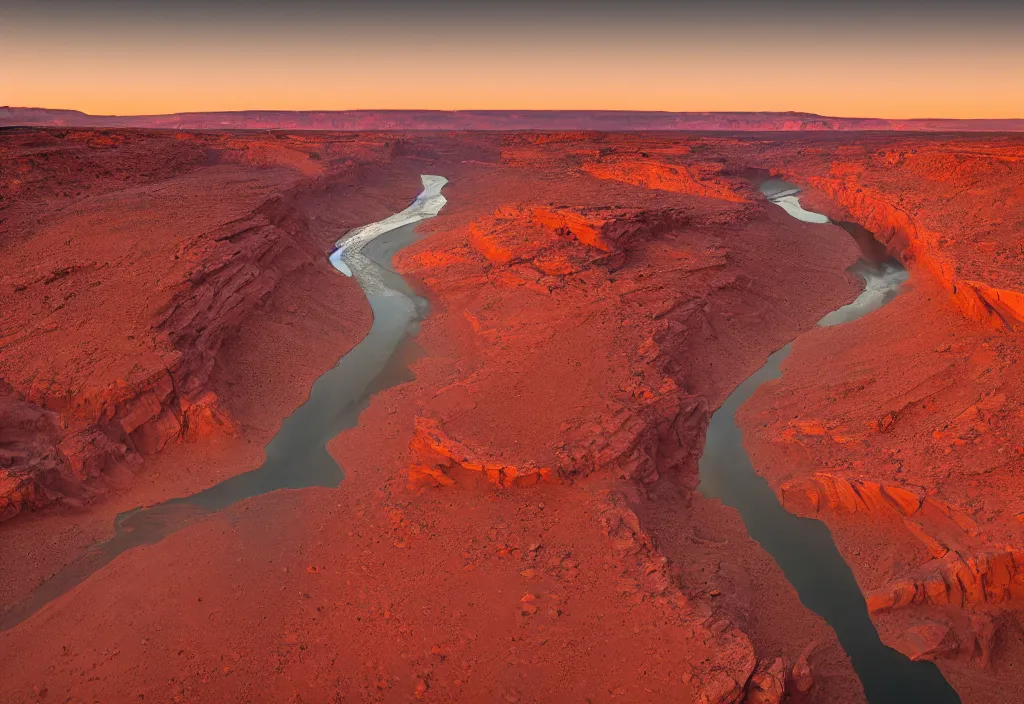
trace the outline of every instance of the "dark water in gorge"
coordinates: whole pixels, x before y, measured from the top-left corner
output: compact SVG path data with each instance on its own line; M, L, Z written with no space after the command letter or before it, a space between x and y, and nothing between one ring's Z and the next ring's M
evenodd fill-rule
M391 259L395 252L419 238L412 224L380 235L362 248L361 253L370 259L372 270L361 274L374 279L369 287L360 279L374 314L372 326L366 337L333 367L314 382L308 400L283 422L281 428L266 447L264 463L258 468L228 479L198 493L117 515L113 538L92 547L89 551L38 587L29 598L0 617L0 631L15 626L131 548L155 543L201 518L242 500L282 489L338 486L345 474L326 449L327 442L341 432L356 426L359 416L375 393L414 378L408 366L419 354L413 337L427 312L426 300L416 296L405 281L391 268Z
M933 662L915 662L882 643L870 618L864 598L849 566L841 556L826 525L818 520L798 517L785 510L766 481L756 473L742 444L742 432L735 420L736 412L764 382L781 377L780 365L790 352L790 344L770 356L762 368L738 386L711 418L700 463L701 493L708 498L716 498L739 511L749 533L776 561L797 592L803 604L825 619L835 631L863 685L868 701L874 704L907 704L912 701L932 704L951 704L961 702L959 697ZM825 324L848 322L878 309L895 295L895 287L882 295L858 299L862 305L843 306L846 312L843 319ZM861 271L875 271L874 265L865 264ZM776 193L788 190L776 185Z

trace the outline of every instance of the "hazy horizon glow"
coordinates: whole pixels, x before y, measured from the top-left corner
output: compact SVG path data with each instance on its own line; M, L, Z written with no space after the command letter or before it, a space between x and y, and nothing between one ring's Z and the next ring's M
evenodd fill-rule
M1024 118L1024 11L1014 3L822 3L730 1L672 4L649 2L584 4L423 2L381 1L360 5L295 0L291 2L152 3L41 1L0 3L0 105L77 109L94 114L139 114L258 109L295 110L394 109L581 109L695 111L797 111L851 117Z

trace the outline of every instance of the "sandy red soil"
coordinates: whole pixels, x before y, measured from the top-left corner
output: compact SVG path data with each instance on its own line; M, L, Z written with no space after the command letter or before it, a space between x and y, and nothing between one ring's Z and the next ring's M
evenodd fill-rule
M412 381L376 394L358 424L329 445L347 475L339 488L278 492L248 500L152 545L130 551L0 638L0 690L8 701L211 701L552 701L780 701L859 701L864 694L831 629L803 607L771 558L748 538L736 513L693 492L706 421L730 390L783 344L802 334L781 382L760 392L741 415L755 463L789 504L822 475L891 486L897 504L923 506L903 516L838 510L816 503L874 606L905 587L924 595L928 570L1019 543L1013 500L1013 437L1019 437L1014 319L1013 278L1014 139L973 137L949 147L925 137L787 139L578 135L246 135L22 130L2 136L4 286L15 302L4 320L0 374L7 384L4 412L21 423L5 437L8 521L0 527L3 605L11 605L108 531L117 510L188 493L259 465L264 444L318 376L359 339L371 322L361 291L323 262L328 243L349 227L397 211L416 192L420 172L446 175L448 205L395 263L431 302ZM881 203L904 203L917 239L893 224L880 235L915 266L913 290L857 324L810 332L819 317L856 296L858 282L844 271L859 251L842 229L799 224L736 176L749 168L769 168L816 188L815 203L875 228ZM1014 571L999 602L941 607L963 649L932 654L968 701L994 701L982 687L997 673L1012 693ZM942 240L949 223L965 217L940 181L914 165L919 153L940 164L952 150L992 162L992 203L980 184L966 190L972 225ZM882 635L907 652L907 617L936 619L932 604L898 608L877 609ZM904 151L907 173L888 181L885 154ZM928 561L929 538L946 546L942 561ZM928 385L952 370L960 385ZM983 304L965 306L964 281Z

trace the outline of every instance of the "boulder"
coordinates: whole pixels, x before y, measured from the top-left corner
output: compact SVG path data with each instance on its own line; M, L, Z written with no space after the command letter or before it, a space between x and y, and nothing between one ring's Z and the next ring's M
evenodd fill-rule
M889 645L914 661L925 660L933 660L952 657L957 654L960 644L957 635L949 622L927 621L909 627L895 638Z
M779 657L770 662L761 661L758 665L747 686L747 694L744 700L745 704L780 704L786 691L787 667L783 658Z

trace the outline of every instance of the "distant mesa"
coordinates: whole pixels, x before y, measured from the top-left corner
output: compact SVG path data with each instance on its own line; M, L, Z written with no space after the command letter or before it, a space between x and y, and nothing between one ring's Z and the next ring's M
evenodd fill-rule
M159 115L115 116L90 115L72 110L2 106L0 110L0 127L23 126L96 128L117 127L190 130L259 129L364 131L371 130L475 130L498 131L523 130L670 131L850 131L1005 132L1024 132L1024 119L901 119L831 117L797 112L690 112L527 110L523 111L481 110L450 111L412 110L290 111L259 110L231 112L206 112Z

